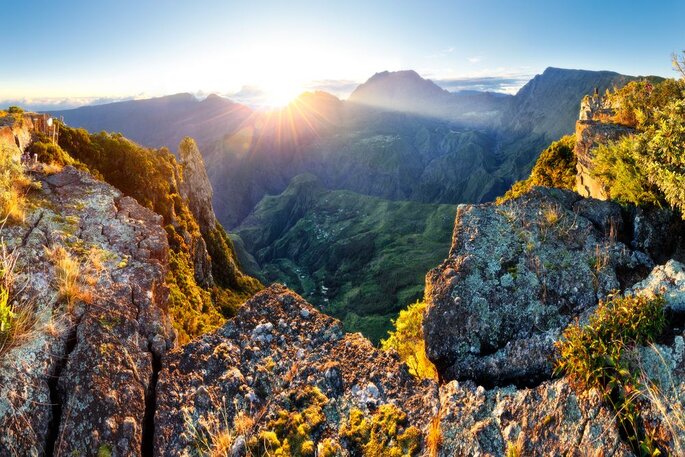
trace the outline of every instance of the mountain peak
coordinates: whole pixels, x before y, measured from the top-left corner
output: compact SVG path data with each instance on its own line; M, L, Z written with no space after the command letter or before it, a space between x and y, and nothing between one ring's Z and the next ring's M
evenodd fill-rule
M423 78L413 70L404 70L391 72L387 71L376 73L364 83L357 87L350 96L348 100L358 103L391 110L411 112L421 112L421 107L427 105L441 104L452 95L431 81Z

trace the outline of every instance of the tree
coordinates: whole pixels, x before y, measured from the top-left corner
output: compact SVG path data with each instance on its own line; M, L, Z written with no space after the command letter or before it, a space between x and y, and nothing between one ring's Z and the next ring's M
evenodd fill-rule
M672 58L672 63L674 68L681 76L681 78L685 78L685 50L680 53L673 53Z

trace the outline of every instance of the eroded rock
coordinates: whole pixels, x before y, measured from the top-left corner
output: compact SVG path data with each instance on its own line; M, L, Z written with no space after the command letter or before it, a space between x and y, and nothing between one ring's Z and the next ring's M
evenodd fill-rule
M444 379L473 380L486 386L515 384L532 385L551 376L552 345L564 328L575 318L584 316L611 291L621 289L644 277L652 266L651 260L641 252L632 251L617 239L612 227L620 227L620 211L614 203L596 200L586 202L573 192L543 188L536 188L527 195L499 206L493 204L460 206L457 213L452 249L448 259L427 275L426 297L428 305L424 323L427 353Z
M357 334L345 334L339 321L320 313L294 293L279 285L274 285L256 295L241 308L237 316L218 331L191 343L165 356L157 388L157 401L155 453L161 456L187 455L198 450L196 438L209 431L231 431L237 414L249 415L256 423L254 434L277 416L279 409L292 410L292 396L315 386L328 399L324 410L325 421L312 438L318 442L326 437L337 438L340 422L348 417L350 409L357 408L371 415L382 404L392 403L407 414L409 424L424 429L438 409L437 384L430 381L419 382L411 376L396 355L375 349L368 340Z
M3 237L9 249L18 255L16 282L22 291L18 299L32 304L37 321L28 340L1 356L0 364L0 455L98 455L98 451L120 456L141 454L147 430L145 420L155 380L155 361L174 345L175 336L164 310L168 293L164 281L167 266L168 246L161 218L108 185L68 166L61 172L49 176L35 175L42 188L29 196L32 205L25 225L4 228ZM55 261L45 249L62 249L81 266L76 280L83 294L67 305L69 299L56 291L61 283Z

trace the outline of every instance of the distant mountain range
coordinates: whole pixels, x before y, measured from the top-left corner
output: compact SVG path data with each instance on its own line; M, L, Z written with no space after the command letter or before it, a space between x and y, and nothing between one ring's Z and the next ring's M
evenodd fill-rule
M425 271L426 260L392 244L391 239L414 240L420 246L430 246L430 259L440 260L448 253L451 224L432 231L431 243L426 231L412 222L420 211L422 221L435 211L450 211L439 205L489 201L504 193L514 181L526 177L540 152L552 141L573 132L581 98L592 91L618 87L635 78L616 73L549 68L529 81L516 95L472 91L451 93L411 71L377 73L357 88L345 102L325 92L305 93L285 108L269 112L257 111L214 95L200 101L188 94L81 108L54 113L63 116L67 124L93 130L117 131L146 146L175 148L183 135L193 136L200 145L214 189L214 208L226 228L237 230L236 246L250 271L267 281L282 281L345 321L350 330L362 330L375 338L382 334L395 310L420 297L423 283L421 274L406 281L395 277L391 291L369 293L371 284L387 282L387 271L370 265L395 265L397 275L404 271ZM427 205L420 210L410 205L387 207L392 201L411 201ZM372 222L381 216L400 221L402 215L408 223L380 224ZM362 248L369 251L367 268L353 250ZM308 286L313 283L330 285L325 294ZM339 226L356 227L355 231L335 232ZM351 264L356 265L356 274L343 274Z

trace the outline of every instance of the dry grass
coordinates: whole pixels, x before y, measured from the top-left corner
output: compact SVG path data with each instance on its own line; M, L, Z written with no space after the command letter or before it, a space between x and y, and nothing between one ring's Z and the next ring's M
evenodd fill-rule
M26 195L32 183L31 179L26 175L23 166L20 161L19 152L4 144L0 144L0 221L5 222L24 222L26 203Z
M56 282L56 286L60 299L64 299L66 303L68 312L72 312L75 304L79 302L86 303L92 303L94 296L92 290L95 280L93 276L87 275L85 269L79 260L74 257L61 246L57 246L52 248L45 248L46 254L53 264L55 269Z
M682 441L681 437L685 436L685 399L681 397L680 390L672 376L672 368L669 362L665 360L662 353L656 345L652 343L649 348L659 359L663 372L668 373L668 379L664 386L657 385L649 376L645 369L640 365L638 377L641 387L639 394L648 400L653 409L659 414L663 427L669 434L672 445L673 455L685 455L685 445ZM668 441L668 437L662 437L663 441Z
M233 427L237 435L249 436L251 433L255 425L255 420L250 416L246 414L242 411L238 412L234 418Z
M16 300L13 293L16 288L14 271L16 266L17 256L13 253L8 252L4 243L1 243L0 254L0 356L27 339L35 325L35 315L32 307L30 303Z
M58 173L62 171L64 167L63 165L55 163L52 163L48 164L42 164L42 172L47 175L50 175Z
M426 445L428 452L429 457L438 457L440 449L442 445L443 441L442 431L440 425L441 420L440 413L432 418L426 438Z

